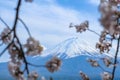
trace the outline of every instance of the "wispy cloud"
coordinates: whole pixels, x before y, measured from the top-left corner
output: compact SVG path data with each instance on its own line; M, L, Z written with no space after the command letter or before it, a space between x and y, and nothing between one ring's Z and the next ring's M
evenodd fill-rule
M69 9L61 6L56 3L55 0L45 0L43 5L42 2L38 3L34 2L30 4L31 3L23 3L21 9L20 16L26 23L30 29L33 36L40 40L42 44L43 44L48 47L54 46L60 42L68 38L76 35L77 36L79 34L76 34L75 30L69 29L68 27L71 22L79 24L82 21L86 20L86 19L90 21L92 24L89 25L95 28L97 23L94 19L93 16L89 13L83 13L79 11L73 9ZM9 24L12 23L12 22L14 18L14 9L12 12L12 10L10 11L7 7L0 9L1 11L0 16L2 16ZM25 33L25 31L22 27L22 25L19 25L18 30L21 33L19 34ZM26 37L28 35L26 34L22 35L19 35L23 38L22 39ZM7 4L4 2L2 1L3 4ZM9 5L13 3L7 3ZM22 33L21 31L22 29Z
M30 25L30 30L32 30L32 34L35 35L36 38L40 39L40 41L47 44L48 45L49 43L49 46L53 46L59 43L59 42L64 40L75 35L77 35L74 29L72 32L72 30L68 28L70 22L77 23L79 24L81 21L87 20L85 19L91 20L94 18L88 13L82 13L82 12L71 9L66 8L59 5L55 3L49 4L39 4L33 3L31 7L31 4L29 4L25 6L22 7L22 12L21 16L28 25L29 27ZM33 11L34 10L36 11Z
M39 39L39 40L42 44L43 45L47 48L53 47L57 44L68 38L75 36L81 36L81 38L85 37L85 39L90 40L90 38L87 33L82 35L76 33L74 29L69 29L68 27L71 22L78 24L86 19L90 21L90 27L91 25L93 29L96 29L97 23L96 19L88 12L89 13L83 13L79 11L73 9L69 9L61 6L56 3L55 0L45 0L43 5L43 3L41 2L38 3L34 2L30 4L31 3L25 3L23 2L21 9L20 16L25 22L28 26L32 34L35 38ZM13 24L14 16L14 12L13 5L14 5L15 8L15 4L14 1L11 3L4 1L0 1L0 3L4 4L4 7L0 8L0 16L1 16L6 20L8 24L12 25ZM25 42L25 38L28 36L25 31L21 24L18 25L18 29L19 33L18 34L23 42ZM12 7L9 6L13 3ZM92 33L88 33L90 34L92 35ZM7 7L8 5L9 7L9 8ZM92 36L93 38L94 36L94 35ZM89 41L91 42L93 41Z

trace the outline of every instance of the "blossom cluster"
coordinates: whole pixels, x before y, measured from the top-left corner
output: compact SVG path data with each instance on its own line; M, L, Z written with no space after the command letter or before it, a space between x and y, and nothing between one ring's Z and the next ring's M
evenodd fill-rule
M102 76L102 80L112 80L112 75L111 74L107 72L103 72Z
M92 65L90 66L97 67L99 66L99 64L96 60L90 59L86 60Z
M116 0L101 0L101 2L99 8L99 9L101 13L101 17L100 21L105 30L107 30L109 34L115 38L119 33L120 35L120 26L118 24L119 13L118 6L118 2L117 4Z
M113 65L112 59L108 57L104 58L102 58L103 61L106 66L109 67L112 65Z
M85 21L79 25L72 25L72 24L68 27L72 28L70 27L75 27L76 28L76 32L81 32L79 33L86 31L87 30L89 26L89 22L87 21Z
M32 72L28 75L28 79L26 80L37 80L38 77L38 73L36 72Z
M17 36L14 32L14 30L9 28L5 28L1 33L0 35L0 39L3 43L7 45L7 48L5 48L6 51L7 49L10 56L10 60L11 59L8 64L8 68L11 75L18 80L25 80L24 73L24 72L25 71L21 70L21 66L24 62L26 66L27 62L25 62L26 55L32 55L32 56L41 54L41 53L43 50L43 48L39 42L40 41L38 41L31 37L27 39L27 40L26 44L19 43L21 42L19 41ZM36 80L37 78L37 73L30 73L27 80Z
M111 59L112 58L107 57L106 58L102 58L104 64L108 67L109 67L114 64L112 62ZM108 72L103 72L102 76L102 80L111 80L112 78L112 74ZM100 67L101 69L101 67L97 61L92 59L88 59L87 61L92 65L90 66L96 67ZM83 80L88 80L84 78L88 77L87 76L87 75L81 72L81 78L82 76Z
M35 40L35 39L31 37L27 39L27 43L25 44L24 45L25 48L27 49L26 52L27 55L34 55L32 56L36 55L41 54L41 51L43 51L43 47L40 45L39 41Z
M108 54L108 51L109 53L111 46L112 48L111 43L107 42L101 42L103 43L100 42L96 44L96 49L97 47L100 51L100 53L107 52Z
M48 71L53 72L57 71L60 67L61 65L61 60L59 58L55 57L54 57L46 63L46 68L47 66Z
M83 80L90 80L88 76L84 73L81 71L80 70L80 75L82 79Z
M109 52L111 47L112 47L112 40L117 39L120 34L120 28L119 21L120 11L118 9L119 5L117 1L118 0L101 0L101 2L99 6L99 10L101 14L100 22L103 27L104 30L101 32L101 37L100 35L99 43L96 44L96 49L97 47L100 51L102 53L106 51ZM110 39L108 40L107 41L107 36L110 36Z
M8 44L11 42L12 36L10 33L11 32L10 28L5 28L0 35L0 41L1 39L3 43Z
M8 64L8 67L9 71L13 77L17 79L18 80L25 80L23 73L20 69L21 64L12 62L11 60Z

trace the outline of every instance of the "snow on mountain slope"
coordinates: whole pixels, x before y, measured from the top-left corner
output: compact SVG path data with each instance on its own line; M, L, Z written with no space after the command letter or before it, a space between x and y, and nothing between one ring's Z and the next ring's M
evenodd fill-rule
M90 43L84 40L77 37L75 38L71 38L64 41L57 45L56 46L55 48L48 50L44 51L42 55L40 56L44 57L50 55L59 56L57 57L64 58L70 58L75 57L81 55L96 56L100 56L99 53L100 55L99 51L96 50L94 45L92 46L91 47ZM112 57L112 55L110 54L108 54L106 55Z

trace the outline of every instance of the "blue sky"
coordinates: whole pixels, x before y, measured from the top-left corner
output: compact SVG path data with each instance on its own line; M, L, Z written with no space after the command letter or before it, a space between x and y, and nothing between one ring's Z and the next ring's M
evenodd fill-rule
M34 0L34 2L32 3L25 3L24 0L21 7L20 16L28 26L31 32L32 36L33 36L40 41L40 43L46 47L47 49L50 48L51 48L63 41L69 38L74 37L81 37L81 38L86 40L91 43L94 44L97 42L98 38L96 35L90 32L82 33L83 34L76 33L75 29L68 29L69 23L73 22L74 24L78 24L85 20L89 20L90 24L90 28L98 32L101 29L98 20L100 15L98 11L98 8L99 0ZM14 8L16 7L16 1L18 0L9 0L3 1L5 0L0 0L0 17L2 17L11 27L13 24L15 12ZM25 43L25 41L28 37L28 36L23 26L19 23L18 28L18 34L21 39L22 42ZM5 27L0 21L0 24L1 30ZM6 59L6 55L7 54L3 55L1 60Z

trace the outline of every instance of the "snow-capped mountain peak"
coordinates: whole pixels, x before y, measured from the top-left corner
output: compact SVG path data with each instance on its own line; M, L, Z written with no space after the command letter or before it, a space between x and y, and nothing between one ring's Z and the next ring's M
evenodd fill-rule
M90 43L86 41L77 37L73 38L71 38L66 40L55 46L56 47L50 50L44 51L42 56L46 56L51 55L57 56L63 58L68 58L75 57L81 55L86 55L91 56L96 55L97 57L99 53L98 53L94 47L95 46L92 47L88 44Z

